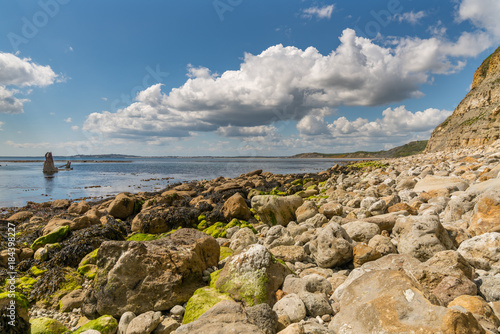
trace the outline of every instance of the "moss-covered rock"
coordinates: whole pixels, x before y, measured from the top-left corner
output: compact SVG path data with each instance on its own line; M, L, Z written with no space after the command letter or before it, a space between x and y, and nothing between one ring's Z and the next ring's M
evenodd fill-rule
M86 265L91 264L95 265L97 262L97 256L98 248L97 248L88 254L80 261L79 266L83 266Z
M20 293L16 292L12 293L6 292L2 292L0 295L0 328L5 329L2 333L15 334L24 334L29 332L30 325L28 313L29 303L26 297Z
M253 306L262 303L274 304L275 300L275 293L282 284L286 275L291 274L290 270L275 259L266 247L262 245L254 244L241 253L233 256L228 260L223 269L212 277L216 282L212 285L220 291L228 294L237 301L241 301L248 306Z
M228 247L221 247L220 250L220 257L219 261L223 260L227 258L233 254L234 253L233 250Z
M222 237L222 238L226 237L226 233L229 228L233 227L238 226L241 228L247 227L249 228L256 234L257 232L253 226L246 221L234 218L227 224L221 223L223 222L218 222L207 228L202 231L216 238Z
M84 276L89 279L94 279L96 275L97 270L97 266L93 264L85 264L87 265L80 266L77 270L77 271L80 275Z
M41 275L47 271L46 269L40 269L36 266L32 266L29 271L32 275L36 277L36 276L40 276Z
M268 225L274 226L278 224L284 226L286 226L290 221L295 220L295 211L303 204L303 199L299 196L294 195L290 196L262 195L253 197L251 201L251 205L252 207L260 217L261 221Z
M70 230L70 226L62 226L60 227L54 231L35 240L31 246L32 249L36 251L38 249L42 247L47 244L51 244L56 243L63 240L66 237Z
M188 300L187 304L183 319L183 323L186 324L191 322L195 320L217 303L224 300L233 300L228 294L221 293L214 288L208 287L204 287L195 291L194 295Z
M30 320L31 326L31 334L62 334L68 330L63 324L56 320L50 318L43 317Z
M113 317L109 315L104 315L89 322L82 326L77 330L72 333L75 334L79 334L86 331L91 329L99 331L102 334L110 334L115 333L117 328L118 328L118 324L117 320Z

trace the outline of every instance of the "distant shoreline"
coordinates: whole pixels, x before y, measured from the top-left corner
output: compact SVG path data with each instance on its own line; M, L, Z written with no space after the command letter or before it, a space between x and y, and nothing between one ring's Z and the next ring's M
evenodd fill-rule
M79 163L129 163L133 162L132 160L128 161L120 160L54 160L54 163L65 163L69 161L69 162L74 163L78 162ZM0 163L42 163L45 161L43 160L0 160Z

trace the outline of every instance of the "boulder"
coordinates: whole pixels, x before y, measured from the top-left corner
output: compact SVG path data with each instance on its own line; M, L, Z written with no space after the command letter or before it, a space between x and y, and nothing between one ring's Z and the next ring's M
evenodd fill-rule
M353 242L345 230L337 223L331 222L326 226L318 230L314 239L310 241L310 247L311 255L319 267L327 268L339 266L353 259Z
M261 303L267 303L271 305L275 303L275 293L282 284L286 276L290 271L287 267L275 259L265 246L255 244L250 246L240 254L234 255L228 259L215 283L215 287L222 292L227 293L236 301L241 301L246 305L252 306Z
M468 232L473 236L479 235L484 233L493 232L500 232L500 190L490 190L479 196L474 208L469 227Z
M148 311L132 319L129 324L127 328L126 334L150 334L158 325L161 321L161 316L162 318L161 312Z
M178 304L186 303L196 289L204 285L202 278L204 270L216 266L219 260L219 245L215 239L202 232L192 229L181 229L159 240L137 242L133 241L120 242L112 241L105 242L101 245L97 254L97 275L94 281L96 305L96 309L99 314L109 314L117 317L127 311L139 314L149 311L162 311L167 310ZM88 297L85 302L92 304L92 299Z
M68 234L70 230L70 226L61 226L56 229L52 230L51 232L36 239L31 246L31 249L35 251L44 246L48 244L51 244L56 243L63 240Z
M176 332L174 331L182 325L177 322L177 321L171 318L165 318L157 327L152 333L155 334L170 334Z
M195 227L198 222L198 217L200 213L198 209L187 207L173 207L166 205L157 205L159 206L149 207L144 209L134 217L131 227L132 232L149 233L156 234L170 231L179 227Z
M353 240L359 242L363 242L368 243L371 238L380 233L380 228L375 224L362 221L354 221L341 225L344 229L351 238Z
M242 197L240 193L236 193L226 200L223 206L222 211L225 218L228 222L234 218L245 220L248 220L252 214L246 203L244 198Z
M291 221L295 219L295 212L303 204L303 198L296 196L287 196L265 195L260 195L252 197L251 206L259 216L262 222L270 226L279 225L286 226Z
M82 201L78 202L75 202L71 203L71 204L67 210L68 213L75 213L81 215L85 214L90 208L90 207L86 201Z
M343 212L343 208L341 204L336 202L328 202L324 204L319 208L319 213L323 214L325 216L329 219L330 219L334 216L342 216Z
M355 268L359 267L365 263L376 260L382 256L378 251L369 246L364 243L358 243L353 249L353 264Z
M438 252L455 248L453 242L448 233L441 224L437 216L408 216L410 217L399 218L394 226L393 233L397 242L397 249L400 254L408 254L424 262Z
M83 303L84 297L83 290L81 289L77 289L72 291L63 297L59 302L60 311L63 312L70 312L74 309L76 308L80 308Z
M7 221L14 222L22 222L26 220L31 218L33 215L33 213L29 211L20 211L16 213L7 218Z
M241 305L233 301L223 301L218 303L202 315L196 320L187 324L183 325L176 329L175 334L207 334L205 333L218 334L234 333L243 334L263 334L259 327L252 323Z
M129 216L133 214L136 200L132 196L131 194L127 193L121 193L116 196L114 200L109 204L108 209L109 214L115 218L124 219L128 218Z
M457 177L448 177L442 176L428 175L422 179L418 181L413 190L416 192L427 192L435 190L444 189L456 189L460 191L466 190L469 186L468 182L461 178Z
M133 312L128 311L128 312L123 313L121 317L118 325L118 329L117 334L125 334L127 333L127 329L130 323L136 316Z
M368 246L372 248L378 252L383 256L390 254L397 253L397 250L395 245L394 245L389 237L380 235L376 235L368 241Z
M225 300L234 300L227 294L221 293L212 287L204 287L195 291L191 298L188 300L184 314L182 324L186 324L194 321L211 308L218 303Z
M318 212L318 209L315 202L311 201L305 201L300 207L299 206L295 212L295 215L299 224L305 221L310 218L314 217Z
M288 245L282 245L274 247L270 250L273 255L277 258L283 261L292 263L305 261L306 255L304 247L300 246Z
M28 300L24 295L18 292L13 292L13 297L9 291L0 292L0 328L4 329L8 328L7 334L22 334L29 333L30 329L29 315L28 311L30 307ZM6 289L15 289L14 286L8 284L12 281L6 281ZM12 326L12 322L14 322L14 326Z
M229 247L231 249L235 252L238 252L242 250L246 247L253 244L257 243L257 238L254 233L250 228L245 227L240 229L235 233L232 235L231 240Z
M458 251L467 261L471 265L475 268L493 272L494 273L500 273L500 233L496 232L489 232L464 241L459 245Z
M245 310L249 319L249 321L255 325L261 330L263 334L276 334L276 330L278 323L278 316L268 304L263 303L251 307L247 307Z
M292 323L298 322L302 320L306 317L306 309L304 304L298 295L293 293L287 295L281 299L273 306L273 310L277 313L278 316L287 315Z
M496 275L497 276L481 276L475 281L478 286L480 293L486 301L491 302L500 302L500 276Z
M500 325L500 321L492 309L485 300L478 296L472 296L464 295L456 298L449 304L449 308L454 309L458 309L462 308L469 312L473 314L474 316L483 327L491 331L496 331Z
M58 210L59 209L65 209L69 207L71 203L68 199L57 199L59 200L54 200L51 204L51 208L54 209Z
M30 319L31 326L30 333L33 334L49 334L47 333L56 334L60 334L64 333L68 330L63 324L56 320L51 318L43 317L39 317L41 318Z
M57 218L52 218L42 230L42 235L46 235L64 226L68 226L70 230L73 225L73 229L74 228L76 224L72 221L67 219Z
M118 324L117 320L113 317L108 315L104 315L94 320L92 320L83 325L78 329L71 334L82 334L89 330L98 330L102 334L115 334L118 329Z
M288 294L297 294L304 304L305 306L307 315L313 317L322 316L326 314L332 314L333 310L329 303L328 298L332 292L332 288L330 282L325 278L317 274L312 274L298 278L291 276L287 277L283 285L283 291Z
M335 315L328 328L336 333L354 334L363 333L457 333L484 333L484 331L470 312L456 310L434 305L428 300L418 284L403 272L395 270L377 270L365 273L350 284L340 298L340 312Z
M280 225L277 225L270 228L267 232L264 241L264 245L269 249L279 246L288 246L294 244L294 240L290 233L287 229Z

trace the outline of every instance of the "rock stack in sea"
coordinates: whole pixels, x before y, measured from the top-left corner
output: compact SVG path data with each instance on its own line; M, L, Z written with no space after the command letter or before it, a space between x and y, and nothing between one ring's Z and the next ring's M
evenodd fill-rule
M8 279L8 223L15 225L16 295L16 327L8 326L8 318L0 317L1 333L23 333L31 324L31 333L157 334L164 333L338 333L500 333L500 140L487 147L474 147L393 159L338 165L319 173L278 175L258 170L230 179L225 177L173 185L158 193L122 193L113 198L96 202L60 200L40 204L32 203L2 215L0 264L2 279ZM7 315L9 282L2 280L1 313Z

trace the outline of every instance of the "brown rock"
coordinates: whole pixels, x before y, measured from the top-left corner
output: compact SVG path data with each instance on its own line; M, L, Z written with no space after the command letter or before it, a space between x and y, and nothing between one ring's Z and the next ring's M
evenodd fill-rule
M406 203L398 203L394 205L393 205L388 208L388 211L389 213L401 211L405 211L409 213L411 215L416 215L418 214L417 210Z
M448 304L448 308L458 307L462 307L473 314L476 319L486 328L491 327L495 329L500 326L500 321L497 317L492 309L484 299L478 296L463 295L458 297Z
M94 281L95 292L93 296L87 296L85 303L91 305L96 304L97 312L102 315L107 314L118 317L126 311L130 311L139 314L149 311L165 311L176 305L185 303L191 297L195 290L205 285L202 279L203 271L210 267L216 266L219 260L219 245L215 239L202 232L192 229L181 229L166 237L158 240L141 242L129 241L125 242L111 241L104 242L100 247L97 256L97 275Z
M68 213L74 213L79 214L81 215L86 213L90 208L90 207L86 201L80 201L79 203L75 202L71 203L71 204L67 210Z
M69 207L71 203L69 200L65 199L62 199L58 200L54 200L51 204L51 208L56 209L65 209Z
M248 220L252 214L248 206L243 198L240 193L235 193L225 202L222 210L225 218L229 221L234 218L245 220Z
M125 219L131 215L132 215L134 210L135 200L129 193L119 193L115 198L108 206L108 211L110 215L116 218Z
M197 194L197 192L193 190L181 190L171 189L166 191L161 194L162 197L176 196L185 197L195 197Z
M234 182L230 181L219 186L215 187L214 191L217 192L223 192L229 190L239 189L243 188L238 184Z
M303 247L299 246L278 246L271 249L271 253L277 258L283 260L283 261L292 263L305 261L306 255L306 254Z
M22 222L32 217L33 215L33 213L29 211L20 211L7 218L7 220L12 222L17 221Z
M494 191L489 191L481 195L474 208L473 214L468 232L473 236L495 231L499 232L500 226L500 192L492 190Z
M341 216L343 213L343 208L341 204L334 202L329 202L325 204L324 204L320 207L319 212L320 213L326 216L326 217L330 219L334 216Z
M382 256L379 252L374 249L363 243L358 243L353 249L353 263L355 268L359 267L365 263L368 262L373 261L377 259L382 257Z

